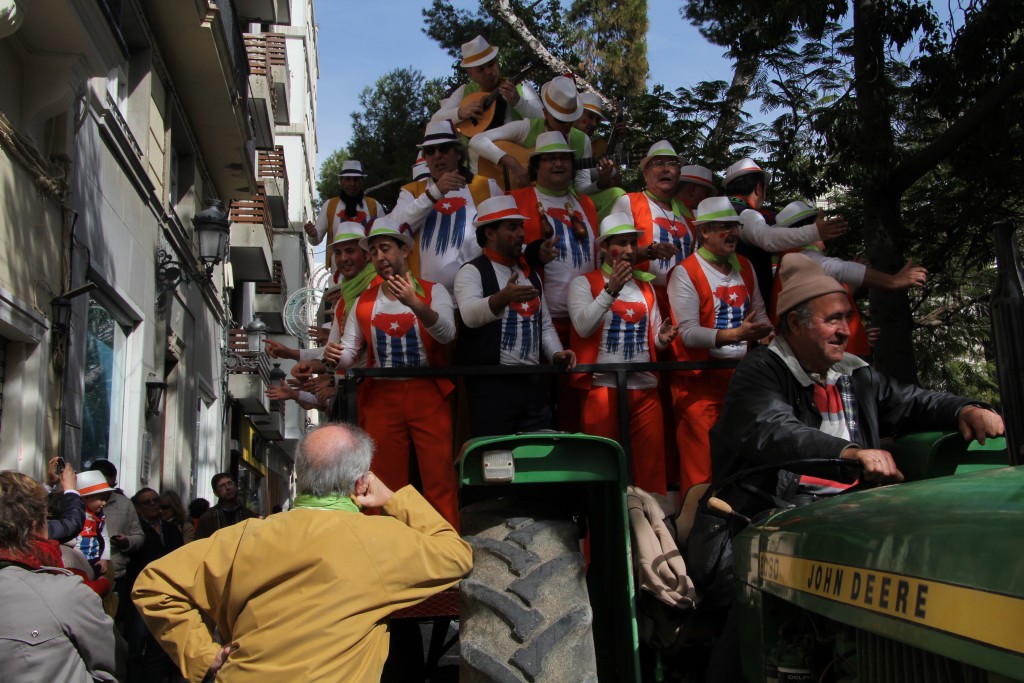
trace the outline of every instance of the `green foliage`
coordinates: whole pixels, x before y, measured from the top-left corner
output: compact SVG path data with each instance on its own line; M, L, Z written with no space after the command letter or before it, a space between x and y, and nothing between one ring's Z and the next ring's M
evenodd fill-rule
M574 0L569 15L569 20L573 23L578 49L583 58L581 74L596 74L594 85L608 97L612 98L624 95L638 95L645 91L648 70L646 33L648 29L647 0Z
M422 141L424 128L432 113L437 110L442 89L440 82L426 79L420 71L410 67L396 69L379 78L373 87L366 87L359 95L361 110L353 113L353 135L348 147L349 158L360 160L367 175L366 184L367 188L389 181L405 181L411 178L411 168L417 156L416 145ZM396 182L371 193L375 198L393 208L402 182Z
M338 196L340 189L338 177L344 162L350 159L347 149L341 148L336 150L326 157L320 168L318 179L316 186L320 202L326 202L330 197Z

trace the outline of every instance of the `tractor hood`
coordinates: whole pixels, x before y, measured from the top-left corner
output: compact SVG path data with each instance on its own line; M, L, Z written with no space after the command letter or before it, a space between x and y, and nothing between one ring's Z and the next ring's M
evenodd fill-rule
M980 647L994 648L1004 660L995 669L1020 670L1024 648L1024 467L1011 467L897 485L845 495L772 515L746 529L735 539L735 567L744 592L761 591L859 627L941 653ZM983 664L980 655L966 653L963 660Z

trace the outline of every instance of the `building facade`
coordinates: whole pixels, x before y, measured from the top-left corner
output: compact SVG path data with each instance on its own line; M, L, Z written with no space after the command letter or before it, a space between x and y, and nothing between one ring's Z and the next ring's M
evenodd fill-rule
M129 495L142 486L213 500L210 476L224 470L237 474L248 504L261 513L287 500L291 488L291 446L305 428L305 415L295 409L284 412L266 399L270 365L261 348L238 332L259 316L274 324L275 306L307 279L312 261L301 223L313 211L317 56L312 0L0 0L0 191L0 466L42 478L48 458L59 454L76 467L102 457L118 465L120 485ZM207 248L210 224L230 236L220 254Z

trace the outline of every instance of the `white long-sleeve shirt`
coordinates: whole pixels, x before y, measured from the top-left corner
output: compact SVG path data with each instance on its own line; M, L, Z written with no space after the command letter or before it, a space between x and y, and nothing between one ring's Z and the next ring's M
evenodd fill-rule
M384 294L383 288L379 288L371 313L371 329L375 330L377 339L366 340L357 317L358 305L353 306L348 316L342 338L342 350L338 366L344 368L352 367L365 342L368 347L367 353L373 353L377 367L421 367L429 365L425 348L420 337L418 320L412 310L399 301L390 299ZM430 308L439 315L437 321L425 329L435 341L445 345L454 339L456 330L452 300L446 288L442 285L435 283L432 290Z
M720 273L698 253L697 258L714 298L715 328L701 327L700 310L700 298L686 268L680 267L673 270L668 283L668 298L678 326L683 345L690 348L707 348L710 357L722 359L739 359L747 354L747 341L717 347L716 340L718 330L738 328L753 309L755 322L769 323L755 278L753 291L749 292L740 274L733 269L727 274Z
M415 197L405 186L401 190L394 210L388 215L400 224L407 224L412 234L418 236L420 271L419 276L426 280L441 284L450 291L454 284L455 276L461 265L482 253L476 240L473 222L477 215L475 202L468 186L443 195L431 181L428 185L429 194L443 198L435 203L427 195L427 191ZM488 187L491 197L503 195L496 182L489 180Z
M817 226L813 224L796 228L773 226L768 225L762 214L752 209L746 209L740 213L740 238L746 242L756 246L770 253L777 253L796 248L819 241L820 237Z
M649 311L644 294L633 279L626 282L616 298L602 289L596 298L592 295L590 283L586 276L579 276L570 283L568 299L570 320L578 335L587 339L601 329L601 338L597 363L650 362L654 354L648 347L648 328L653 327L656 349L665 348L659 342L657 332L663 322L655 300ZM649 372L634 372L627 376L627 389L644 389L658 386L657 376ZM614 373L595 373L592 380L593 386L616 387Z
M470 328L476 328L501 320L502 340L509 340L509 344L502 344L500 351L500 365L535 365L539 363L539 355L542 351L545 358L550 361L554 354L564 350L552 323L544 295L531 302L505 307L496 315L490 308L489 297L483 295L483 288L479 269L470 265L460 269L455 279L455 296L463 322ZM519 284L526 284L530 281L518 265L508 266L489 260L495 274L500 289L515 275ZM524 317L540 315L539 328L541 338L527 340L520 333ZM539 311L531 310L530 305L538 307Z
M815 249L804 249L801 253L819 263L827 274L844 284L857 288L862 285L867 271L867 266L853 261L849 261L834 257L830 257Z

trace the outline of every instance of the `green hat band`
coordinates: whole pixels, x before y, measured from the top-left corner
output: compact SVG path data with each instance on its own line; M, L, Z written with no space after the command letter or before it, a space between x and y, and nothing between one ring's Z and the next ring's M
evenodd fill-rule
M362 239L366 235L358 233L342 233L335 236L332 242L334 244L341 242L356 239L354 240Z
M735 211L730 208L729 209L698 216L695 220L700 222L713 221L725 218L732 218L737 219L739 218Z

